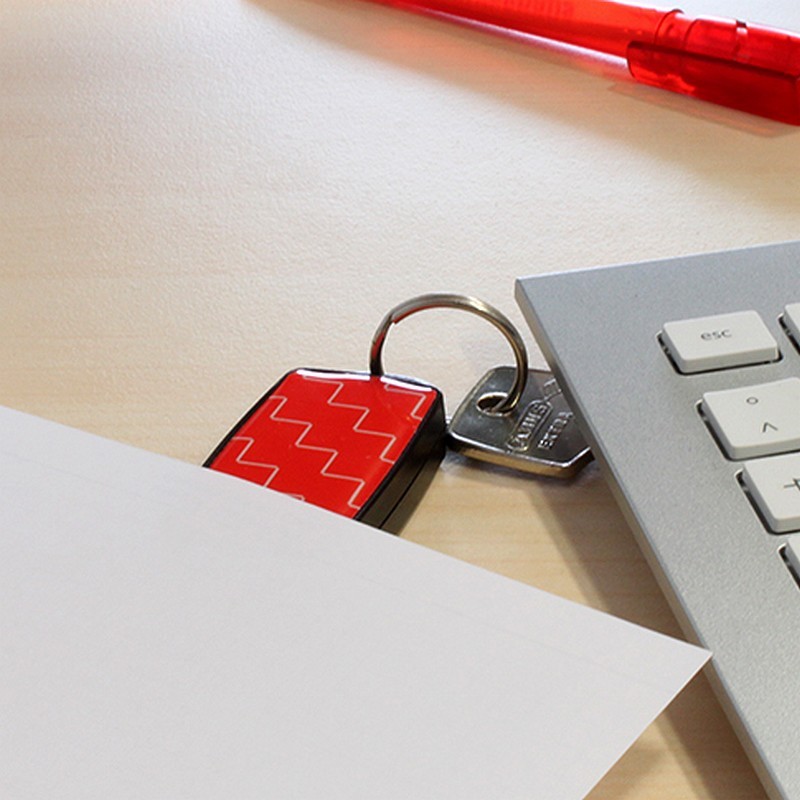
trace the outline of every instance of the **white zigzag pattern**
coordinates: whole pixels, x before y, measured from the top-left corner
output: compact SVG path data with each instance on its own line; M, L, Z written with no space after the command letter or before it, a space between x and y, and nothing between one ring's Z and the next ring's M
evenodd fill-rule
M277 465L268 463L249 460L245 460L244 456L255 443L255 441L252 437L240 436L234 436L231 441L247 442L245 446L235 460L236 463L243 465L272 470L272 472L266 481L261 485L266 488L269 487L277 474L279 473L280 469ZM289 495L303 501L307 500L304 496L299 494L289 493Z
M413 410L410 412L410 416L414 419L418 421L422 419L422 416L419 412L420 407L423 405L427 398L427 393L420 391L415 391L407 388L401 387L393 383L386 383L385 387L387 391L410 395L419 398L417 403Z
M339 455L338 450L304 444L303 440L313 428L313 423L277 416L281 408L288 402L288 398L282 395L273 395L271 399L280 401L268 419L273 421L303 426L304 430L294 443L300 449L329 453L330 457L319 473L323 476L340 480L345 480L359 484L346 504L357 511L359 507L354 501L365 485L365 480L356 477L330 472L329 468ZM346 383L340 381L306 376L306 380L328 384L336 387L327 401L328 406L360 411L363 412L352 428L354 432L390 439L380 456L381 461L393 465L396 461L386 456L397 440L397 436L384 432L368 430L359 426L371 412L368 407L335 402L335 399L344 388ZM244 459L245 455L256 442L252 437L238 436L231 440L247 442L235 461L239 464L271 470L271 474L263 485L268 488L281 469L278 465ZM418 421L423 417L417 412L426 399L426 394L403 388L394 384L385 383L385 390L420 397L410 416ZM304 496L297 494L291 494L298 499L305 500Z
M333 401L345 387L345 383L331 379L317 378L306 375L304 380L336 386L335 390L327 400L327 404L332 407L361 411L363 412L351 429L355 432L389 439L388 443L378 458L386 463L390 464L394 464L397 459L392 459L386 456L396 442L398 437L389 433L365 429L359 426L370 413L369 407L342 403Z
M303 440L315 426L309 422L276 416L288 400L285 396L273 394L273 398L281 401L269 417L273 421L299 425L305 428L294 444L300 449L329 453L330 457L320 471L320 474L326 477L353 482L358 484L355 490L347 501L347 505L357 511L359 507L354 501L363 488L366 482L362 479L351 476L338 474L329 471L328 469L338 456L340 452L334 449L303 444Z

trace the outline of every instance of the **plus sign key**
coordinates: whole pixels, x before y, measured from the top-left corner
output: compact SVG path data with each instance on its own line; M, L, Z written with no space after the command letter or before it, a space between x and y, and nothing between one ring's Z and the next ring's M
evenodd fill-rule
M800 530L800 452L749 461L743 464L742 478L756 506L772 531L776 533L786 533Z

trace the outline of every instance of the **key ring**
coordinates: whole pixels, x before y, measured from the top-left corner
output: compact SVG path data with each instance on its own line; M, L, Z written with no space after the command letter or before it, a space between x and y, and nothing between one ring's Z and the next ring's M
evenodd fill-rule
M410 299L396 306L388 312L380 323L373 337L370 350L370 371L372 375L383 376L382 350L390 327L416 312L436 308L453 308L468 311L477 315L494 325L504 336L511 346L516 360L516 372L514 382L507 395L503 397L493 406L485 410L493 414L504 414L513 410L519 402L526 384L528 372L528 358L524 342L512 322L497 309L481 300L473 297L447 293L428 293Z

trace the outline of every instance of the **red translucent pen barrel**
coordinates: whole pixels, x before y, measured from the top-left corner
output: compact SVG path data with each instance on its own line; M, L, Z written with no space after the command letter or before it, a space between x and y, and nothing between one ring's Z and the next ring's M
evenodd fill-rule
M642 8L606 0L488 0L378 0L386 4L436 12L515 31L534 35L625 58L628 43L635 39L651 39L668 10Z
M534 35L624 58L634 78L645 83L793 124L800 124L800 35L736 20L709 18L691 19L678 10L644 8L606 0L377 0L385 4L446 15L515 32Z
M692 19L677 11L665 16L652 42L630 41L626 55L631 74L639 81L792 124L800 124L800 38L797 34L735 20L715 19Z

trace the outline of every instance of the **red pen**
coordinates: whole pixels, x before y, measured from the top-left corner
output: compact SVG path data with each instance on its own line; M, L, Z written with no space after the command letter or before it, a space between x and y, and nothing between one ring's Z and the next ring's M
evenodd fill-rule
M435 13L554 40L626 59L631 74L638 81L787 123L800 124L800 102L798 84L800 77L800 34L731 19L687 17L682 11L638 7L608 0L377 0L386 4Z

